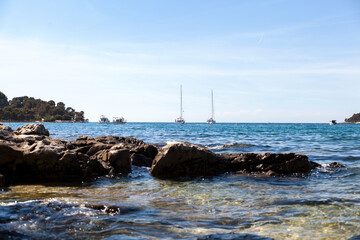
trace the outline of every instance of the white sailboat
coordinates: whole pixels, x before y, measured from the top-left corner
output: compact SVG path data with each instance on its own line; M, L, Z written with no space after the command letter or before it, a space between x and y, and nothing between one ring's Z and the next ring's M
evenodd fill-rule
M184 118L183 117L182 101L182 85L180 85L180 117L175 119L175 123L184 124L185 122Z
M212 110L211 118L207 120L207 123L210 124L214 124L216 123L214 115L214 110L213 95L213 90L211 90L211 96Z

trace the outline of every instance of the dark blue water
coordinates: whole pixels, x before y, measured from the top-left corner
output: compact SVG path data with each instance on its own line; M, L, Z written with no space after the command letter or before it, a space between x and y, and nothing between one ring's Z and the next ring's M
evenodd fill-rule
M53 138L73 140L82 135L92 136L111 135L133 137L162 146L171 141L185 141L206 146L214 152L293 152L307 155L310 160L323 164L322 168L314 170L307 175L282 177L266 177L230 174L209 178L186 181L169 181L155 179L148 174L149 169L136 167L128 177L113 179L103 178L77 186L42 186L38 185L14 186L2 191L0 210L0 230L5 229L34 238L78 239L191 239L211 233L225 233L229 232L250 233L277 239L347 239L360 233L360 125L296 124L271 124L231 123L210 125L199 123L189 123L182 125L171 123L128 123L124 125L109 125L94 123L45 123ZM84 207L85 203L98 203L136 207L138 211L128 213L111 215ZM335 160L347 168L329 169L325 165ZM23 123L9 123L14 130Z

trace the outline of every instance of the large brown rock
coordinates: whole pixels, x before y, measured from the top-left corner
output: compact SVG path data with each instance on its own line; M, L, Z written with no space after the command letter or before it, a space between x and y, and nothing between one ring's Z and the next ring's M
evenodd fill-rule
M174 144L169 144L160 149L153 162L150 173L155 177L164 178L190 177L203 176L216 175L225 172L225 165L223 160L219 158L213 153L209 151L205 148L197 146L187 143L172 143Z
M107 150L103 151L102 156L103 165L109 169L110 169L109 173L110 175L123 174L127 174L131 172L131 162L129 150L125 149L120 149L118 150Z
M139 166L151 167L152 165L153 160L157 154L158 152L158 150L156 146L151 144L143 144L131 150L131 159L132 165Z
M150 171L153 176L161 178L174 178L183 177L204 176L215 175L227 172L236 172L259 173L269 175L275 175L299 173L307 173L317 166L309 162L307 156L294 154L295 153L279 154L265 153L259 154L251 153L215 154L207 150L206 148L185 143L174 143L161 148L154 160Z

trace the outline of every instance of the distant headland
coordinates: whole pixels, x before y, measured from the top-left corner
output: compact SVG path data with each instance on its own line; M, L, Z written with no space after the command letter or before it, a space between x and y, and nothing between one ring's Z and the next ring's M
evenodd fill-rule
M345 119L345 123L360 123L360 113L354 113L352 117Z
M0 120L7 122L33 122L37 121L44 122L85 122L84 116L84 112L82 111L77 112L76 110L71 107L65 108L65 104L62 102L58 102L57 104L52 100L48 101L44 101L40 99L36 99L32 97L25 96L19 97L15 97L11 100L8 100L7 96L2 92L0 90Z

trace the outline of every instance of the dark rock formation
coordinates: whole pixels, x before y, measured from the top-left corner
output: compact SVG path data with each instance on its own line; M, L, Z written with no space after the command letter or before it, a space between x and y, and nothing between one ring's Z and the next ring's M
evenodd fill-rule
M341 168L345 167L345 166L341 164L336 162L333 162L329 164L328 167L331 168Z
M131 155L141 151L141 154L150 158L154 155L155 150L148 146L142 141L132 138L109 136L104 136L96 138L86 137L80 137L75 141L69 142L48 138L49 132L42 124L28 124L14 131L9 127L0 124L0 187L9 184L36 182L62 181L77 181L90 180L100 176L109 175L127 174L131 172Z
M156 146L151 144L144 144L146 145L141 145L138 147L134 148L131 152L132 153L131 158L132 165L140 166L151 167L153 160L157 154L158 152L158 150Z
M84 205L86 208L90 208L96 210L102 211L108 214L112 214L110 215L117 214L124 214L139 211L140 209L140 208L132 206L116 206L112 205L96 204L86 204Z
M293 153L281 154L264 153L260 154L250 153L236 153L234 154L230 154L222 155L225 161L227 171L232 172L242 171L251 172L258 172L265 173L269 175L287 174L296 173L306 173L313 169L314 167L308 160L307 156L303 155L297 155Z
M189 177L202 176L216 175L222 173L226 171L224 161L215 154L204 148L186 143L172 143L174 144L169 144L161 148L159 152L154 159L151 170L151 174L156 177L163 178Z
M153 162L151 170L151 174L156 177L163 178L191 177L216 175L227 172L238 172L259 173L272 176L276 175L298 173L307 173L319 165L311 163L305 155L297 155L293 153L281 154L277 154L265 153L261 154L249 153L215 154L207 150L206 148L185 143L176 143L167 145L160 149Z
M199 240L275 240L272 238L264 237L256 235L243 233L222 233L218 234L213 234L202 237L196 238Z

